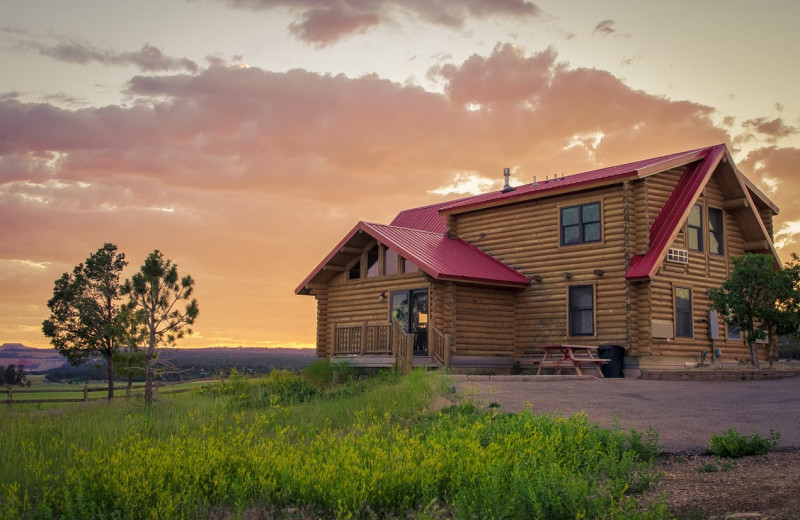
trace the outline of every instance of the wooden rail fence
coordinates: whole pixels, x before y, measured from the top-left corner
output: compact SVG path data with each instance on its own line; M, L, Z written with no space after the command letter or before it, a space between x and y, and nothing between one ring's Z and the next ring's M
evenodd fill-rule
M7 394L6 403L9 409L14 404L32 404L55 403L67 403L84 402L102 400L107 400L107 396L101 397L89 397L89 393L96 392L107 392L108 386L98 387L90 387L85 383L82 388L72 389L39 389L17 388L10 386L6 386ZM51 393L70 393L74 394L80 392L84 393L82 398L58 398L36 399L18 399L14 400L14 396L20 394ZM166 394L180 393L192 390L192 388L180 388L162 392ZM155 386L159 389L164 387L183 383L187 383L185 381L170 383L160 383ZM145 384L139 384L130 386L131 389L137 389L144 388ZM115 391L128 389L127 385L123 386L114 386ZM126 396L115 396L115 398L124 397Z

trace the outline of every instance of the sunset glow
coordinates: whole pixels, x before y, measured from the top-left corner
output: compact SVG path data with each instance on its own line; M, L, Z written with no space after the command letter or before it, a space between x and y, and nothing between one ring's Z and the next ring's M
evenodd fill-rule
M131 275L155 248L195 279L200 311L193 336L181 341L180 346L314 346L315 299L295 296L293 290L357 221L388 223L401 210L503 187L503 168L511 168L513 185L726 142L739 168L780 207L774 234L783 259L799 249L800 100L796 92L800 69L794 66L800 3L779 1L766 4L680 1L654 5L623 1L601 2L454 0L431 2L400 0L321 2L310 0L144 0L140 2L58 1L6 3L0 13L0 179L0 341L49 347L41 331L54 281L108 241L125 253Z

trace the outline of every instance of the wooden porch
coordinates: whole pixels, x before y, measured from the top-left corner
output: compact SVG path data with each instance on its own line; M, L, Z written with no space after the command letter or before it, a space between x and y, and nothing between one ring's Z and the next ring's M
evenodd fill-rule
M451 334L444 334L432 327L428 327L424 332L407 333L396 323L375 323L363 322L357 325L343 325L331 324L331 362L347 362L357 366L372 367L383 367L396 366L399 370L408 371L414 367L420 366L441 368L450 366L450 359L453 343ZM415 355L415 344L420 342L420 334L426 334L427 355Z

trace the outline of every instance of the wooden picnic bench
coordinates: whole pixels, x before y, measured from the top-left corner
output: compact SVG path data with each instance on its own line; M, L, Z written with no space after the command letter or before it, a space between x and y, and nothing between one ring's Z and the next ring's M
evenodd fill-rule
M541 358L531 357L523 357L521 363L528 363L538 367L537 375L541 374L542 368L554 368L557 374L561 374L562 369L574 369L578 375L583 375L582 368L588 367L597 371L599 377L604 377L601 369L602 365L609 362L609 360L596 357L598 346L557 344L537 345L536 350L543 350L544 352Z

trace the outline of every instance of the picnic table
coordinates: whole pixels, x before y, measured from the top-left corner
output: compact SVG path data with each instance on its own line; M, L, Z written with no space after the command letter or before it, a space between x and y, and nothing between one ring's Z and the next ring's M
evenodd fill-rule
M541 374L542 368L555 368L556 374L561 374L562 369L574 369L578 375L583 375L582 368L588 367L596 370L599 377L604 377L601 369L602 365L609 362L609 360L597 357L598 346L558 344L549 344L545 345L537 345L536 349L545 351L541 358L537 358L531 357L523 360L528 362L533 365L538 367L537 375Z

